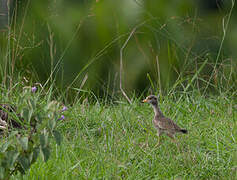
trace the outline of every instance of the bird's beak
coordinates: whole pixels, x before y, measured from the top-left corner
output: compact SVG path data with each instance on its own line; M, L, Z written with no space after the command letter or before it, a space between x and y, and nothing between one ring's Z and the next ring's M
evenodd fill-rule
M145 103L148 102L148 101L149 100L145 99L141 102Z

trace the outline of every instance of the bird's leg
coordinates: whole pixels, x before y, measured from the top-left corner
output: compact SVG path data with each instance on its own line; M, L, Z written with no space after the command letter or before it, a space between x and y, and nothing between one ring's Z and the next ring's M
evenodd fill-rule
M158 135L158 141L156 145L154 146L157 147L160 145L160 137Z
M175 140L173 135L168 133L167 132L167 136L171 138L172 142L176 143L176 140Z
M154 146L157 147L160 145L160 140L161 136L160 138L161 133L157 132L158 141L156 145Z
M172 142L176 144L176 146L178 149L179 150L180 150L179 146L177 142L172 134L167 133L167 136L171 138Z

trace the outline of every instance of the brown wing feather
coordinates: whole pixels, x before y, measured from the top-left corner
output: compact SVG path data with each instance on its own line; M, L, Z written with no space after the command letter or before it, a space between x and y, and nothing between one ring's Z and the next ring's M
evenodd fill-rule
M157 123L159 127L160 128L165 130L168 129L166 130L170 129L171 131L171 129L180 131L182 129L170 119L168 118L163 117L158 119L160 120L157 122Z

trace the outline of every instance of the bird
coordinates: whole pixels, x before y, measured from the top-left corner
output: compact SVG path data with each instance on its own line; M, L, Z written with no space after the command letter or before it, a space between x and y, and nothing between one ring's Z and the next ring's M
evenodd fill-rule
M161 111L159 107L157 97L154 95L149 95L141 102L146 103L150 103L153 108L155 116L154 114L153 124L156 129L157 129L158 143L155 145L158 146L160 145L160 137L163 133L164 134L171 138L173 142L177 143L176 142L174 138L174 137L176 133L181 133L186 134L189 132L185 129L183 129L178 126L174 121L169 118L165 117Z

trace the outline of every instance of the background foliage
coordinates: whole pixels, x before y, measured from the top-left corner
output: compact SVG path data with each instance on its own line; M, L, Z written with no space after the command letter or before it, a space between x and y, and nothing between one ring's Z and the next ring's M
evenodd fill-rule
M98 95L112 95L117 94L118 87L120 50L131 31L137 26L136 30L123 51L124 71L123 78L125 88L130 94L133 92L140 93L151 88L160 89L160 93L171 89L183 90L193 76L197 77L191 82L194 87L204 92L208 90L213 93L219 92L220 88L226 92L226 87L233 91L237 76L235 70L237 66L236 59L237 55L235 49L237 42L235 34L237 33L236 23L232 23L236 20L235 1L182 1L148 0L144 1L126 0L115 1L113 0L101 1L84 0L78 1L61 0L47 1L16 0L11 4L10 31L1 34L1 81L5 84L11 80L12 76L7 78L5 74L21 74L29 80L44 84L49 80L55 84L57 89L64 90L67 86L69 100L77 93L72 87L88 89L93 91Z
M57 125L59 122L62 111L60 111L60 104L55 101L42 101L42 98L39 93L31 92L31 88L24 88L20 95L8 97L7 96L3 97L1 92L1 101L10 102L16 104L17 106L14 105L14 109L10 112L6 107L10 105L0 105L0 117L1 123L0 134L1 138L0 147L0 179L9 179L13 175L21 173L21 174L25 174L32 164L35 163L40 154L42 158L45 162L49 159L51 149L50 142L53 137L59 146L62 138L60 133L56 129ZM18 124L17 128L14 124ZM4 116L5 112L8 114Z

